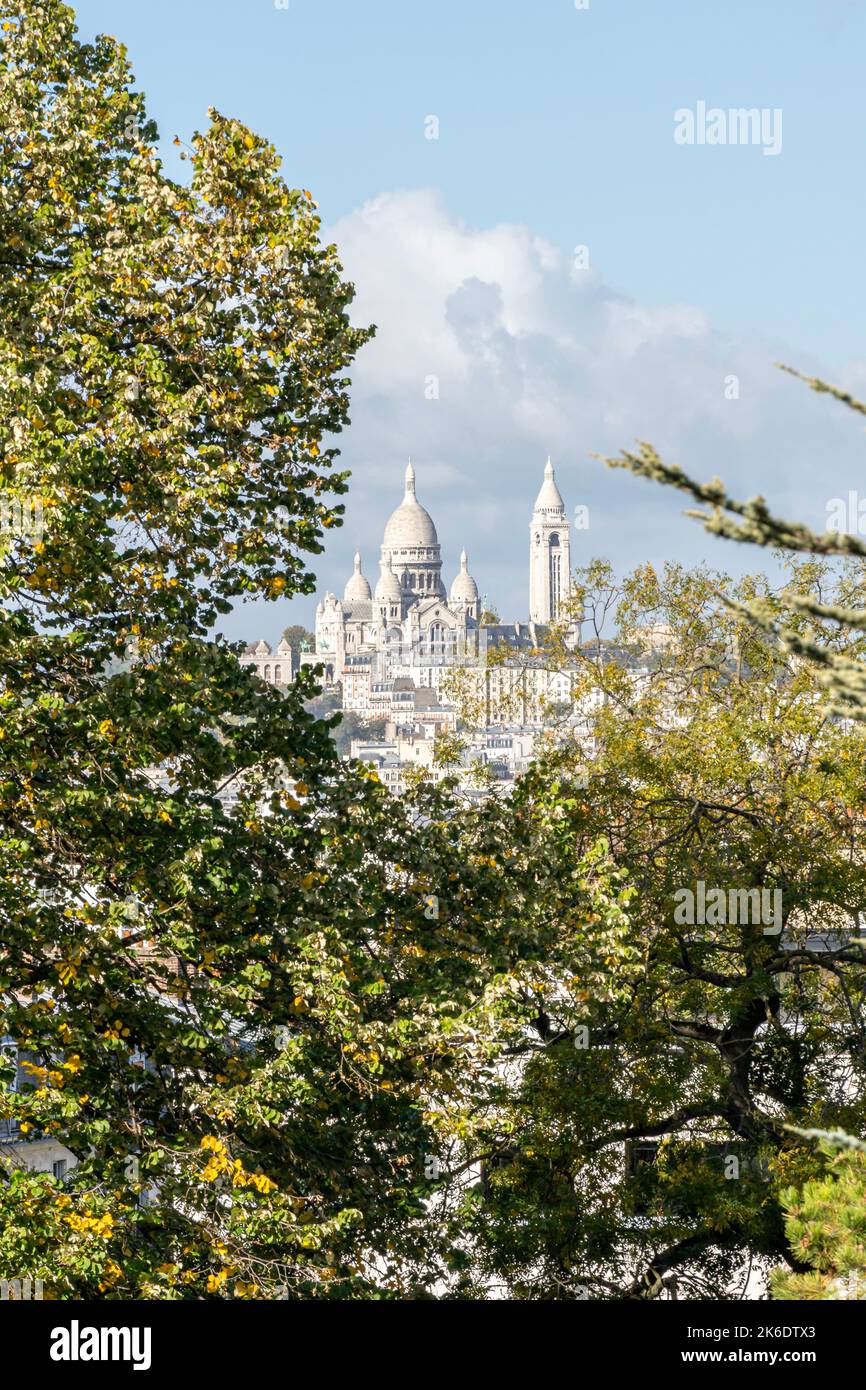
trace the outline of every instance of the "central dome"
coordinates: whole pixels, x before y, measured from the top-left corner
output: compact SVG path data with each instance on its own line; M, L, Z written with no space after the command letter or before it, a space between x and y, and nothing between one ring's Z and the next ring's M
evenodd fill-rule
M415 494L415 472L410 462L406 470L406 482L404 498L388 520L384 532L383 547L392 550L403 550L418 547L425 548L438 546L438 538L435 526L429 514L418 501Z

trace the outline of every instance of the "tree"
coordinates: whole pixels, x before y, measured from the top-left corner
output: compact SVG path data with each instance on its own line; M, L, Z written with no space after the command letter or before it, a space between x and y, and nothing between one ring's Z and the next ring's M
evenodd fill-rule
M386 722L384 719L365 721L356 712L348 711L343 713L333 732L338 753L343 757L349 757L352 740L372 740L384 738Z
M297 655L302 650L314 651L315 647L315 634L307 629L303 625L295 624L284 628L283 637L289 644L293 652Z
M819 1138L822 1152L829 1161L826 1174L804 1184L801 1191L792 1186L781 1194L785 1215L786 1231L791 1248L812 1267L807 1274L776 1270L771 1279L773 1297L780 1300L866 1300L866 1144L846 1134L803 1130L804 1137Z
M485 1163L485 1182L468 1193L458 1219L475 1244L481 1274L520 1298L655 1297L676 1283L680 1297L729 1297L750 1266L802 1265L786 1239L781 1191L820 1174L820 1158L788 1127L830 1123L862 1133L864 1114L866 956L858 919L866 904L862 833L866 788L863 733L829 717L816 671L742 616L742 606L756 600L794 631L806 621L802 605L820 588L830 602L831 576L812 565L793 566L786 593L775 593L761 576L740 581L670 565L658 576L647 566L618 586L607 567L599 563L580 579L575 602L599 633L575 654L575 706L593 739L552 748L523 780L542 802L568 777L585 788L559 811L574 835L578 855L602 835L632 891L629 938L642 963L625 996L602 1001L584 978L547 973L533 1033L518 1042L510 1070L491 1089L475 1136ZM851 598L863 594L863 569L839 581ZM616 642L602 641L605 614L616 617ZM841 654L860 638L842 629L834 639ZM578 1000L587 1012L578 1020L571 1010Z
M215 112L189 145L190 184L167 180L122 47L110 38L79 44L71 11L57 0L0 3L0 460L4 499L38 501L45 528L5 533L0 566L0 1034L19 1050L19 1085L7 1054L0 1063L0 1121L19 1127L20 1143L0 1146L0 1277L41 1277L53 1298L422 1297L448 1277L460 1287L459 1242L431 1196L480 1076L535 1003L534 980L563 921L572 968L600 983L602 962L627 957L622 887L600 848L581 866L554 797L521 800L515 835L503 805L468 816L444 784L398 802L368 773L338 760L329 727L306 709L318 688L304 671L283 696L242 669L235 648L206 634L233 601L311 592L307 561L340 518L345 479L327 440L347 423L348 366L370 332L349 325L350 297L334 247L322 244L313 198L284 184L274 149L240 123ZM61 1143L77 1162L65 1185L28 1164L32 1144Z
M861 722L866 714L866 669L863 638L866 633L866 600L860 580L863 570L851 565L835 571L831 593L823 593L820 580L827 574L827 556L862 561L866 556L866 544L848 528L860 529L860 520L835 515L833 527L820 535L801 523L774 516L761 494L744 502L732 497L718 477L703 485L678 467L667 465L649 442L641 442L637 449L605 460L610 467L624 467L635 475L678 488L702 505L686 514L701 521L707 531L732 540L820 558L811 568L818 582L810 591L794 590L786 595L796 621L781 621L779 612L758 598L750 597L735 609L785 651L808 661L828 699L830 716ZM801 1205L790 1188L785 1196L789 1214L788 1226L819 1273L801 1279L775 1275L775 1296L790 1297L789 1290L801 1290L801 1296L822 1296L828 1265L825 1237L834 1222L837 1234L848 1226L852 1201L856 1209L859 1190L859 1157L843 1156L844 1173L805 1186ZM866 414L866 405L843 389L780 364L781 370L860 415ZM859 863L863 856L859 841L851 848Z

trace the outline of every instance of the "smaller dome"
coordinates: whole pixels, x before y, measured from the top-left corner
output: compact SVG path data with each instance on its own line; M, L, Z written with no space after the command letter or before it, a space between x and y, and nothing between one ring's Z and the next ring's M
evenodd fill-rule
M380 561L380 577L376 585L375 596L376 600L402 602L402 592L399 580L393 572L390 555Z
M371 596L371 591L369 583L362 573L360 553L356 551L354 558L354 570L345 587L344 594L344 602L352 603L370 600Z
M461 567L451 586L450 595L450 603L455 604L462 603L471 605L477 602L479 596L477 585L468 570L468 557L464 548L461 553L460 562Z

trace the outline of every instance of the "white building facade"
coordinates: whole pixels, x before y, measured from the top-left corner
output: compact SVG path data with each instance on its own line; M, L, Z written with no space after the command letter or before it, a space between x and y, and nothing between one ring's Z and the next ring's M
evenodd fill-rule
M529 579L530 623L503 624L487 621L465 549L461 552L458 571L447 590L442 577L441 547L434 522L417 497L415 471L411 463L406 468L404 498L387 521L380 550L378 579L373 590L363 571L359 552L341 598L328 591L316 607L315 652L301 654L301 664L322 664L326 683L342 682L344 708L367 713L375 685L394 677L411 676L418 684L438 686L440 673L458 666L486 665L487 652L494 648L540 646L544 639L543 628L563 616L570 591L570 526L549 458L532 516ZM575 624L571 639L579 641L579 628Z

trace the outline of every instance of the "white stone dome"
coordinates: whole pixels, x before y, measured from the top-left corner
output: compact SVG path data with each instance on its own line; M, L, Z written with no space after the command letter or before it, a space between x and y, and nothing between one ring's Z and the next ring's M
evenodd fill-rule
M438 537L434 523L426 510L417 500L415 493L415 473L411 462L406 469L404 499L389 519L384 530L383 547L395 550L438 546Z
M353 603L371 600L371 591L369 583L362 573L360 552L356 552L354 558L354 572L347 582L344 591L344 602Z
M534 515L543 518L553 514L565 517L565 505L555 480L553 467L549 456L544 471L544 479L534 506Z
M451 586L450 595L451 604L458 603L473 604L477 601L479 596L476 582L468 570L468 558L465 549L461 552L460 563L461 567Z
M402 591L400 581L392 570L390 555L380 562L381 573L376 586L375 595L376 600L400 602L402 598Z

